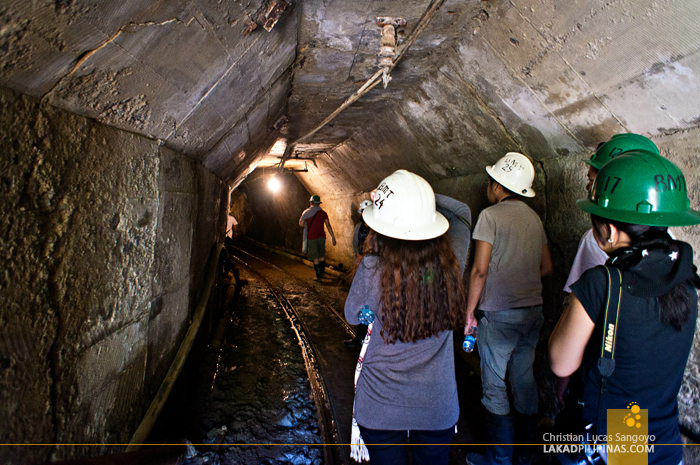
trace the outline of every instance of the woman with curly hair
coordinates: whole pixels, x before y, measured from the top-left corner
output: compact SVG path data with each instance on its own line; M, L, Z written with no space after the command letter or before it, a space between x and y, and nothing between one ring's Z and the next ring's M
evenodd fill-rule
M371 230L365 241L345 307L345 317L350 324L359 324L361 311L374 313L373 325L365 341L358 365L353 423L358 425L362 438L354 438L353 443L364 440L372 463L387 465L407 463L406 448L410 443L414 464L447 464L450 446L459 414L453 350L453 329L463 327L464 294L462 284L462 273L466 262L470 240L470 211L468 206L451 198L434 194L430 186L423 178L404 170L399 170L383 180L374 193L372 205L364 210L363 218ZM366 455L352 452L355 459L367 459Z

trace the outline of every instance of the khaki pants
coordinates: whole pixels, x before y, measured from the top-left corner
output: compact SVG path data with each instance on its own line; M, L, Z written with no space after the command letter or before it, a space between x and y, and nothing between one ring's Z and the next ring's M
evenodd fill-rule
M312 240L308 240L307 243L308 259L311 260L324 259L325 255L325 246L326 238L321 238Z

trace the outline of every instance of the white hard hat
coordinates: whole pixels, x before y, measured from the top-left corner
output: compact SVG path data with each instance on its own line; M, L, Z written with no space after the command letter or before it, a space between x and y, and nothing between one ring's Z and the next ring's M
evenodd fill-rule
M404 240L423 240L435 238L445 233L449 226L447 219L435 209L435 195L429 184L421 177L405 170L398 170L382 181L376 191L373 204L363 211L363 219L370 228L383 235Z
M366 208L372 204L372 201L370 200L365 200L361 202L361 203L358 210L358 213L362 214L365 208Z
M500 159L492 166L487 166L486 171L489 176L509 190L525 197L534 197L535 193L532 189L532 183L534 179L534 167L529 159L522 154L514 152L508 152L505 156Z

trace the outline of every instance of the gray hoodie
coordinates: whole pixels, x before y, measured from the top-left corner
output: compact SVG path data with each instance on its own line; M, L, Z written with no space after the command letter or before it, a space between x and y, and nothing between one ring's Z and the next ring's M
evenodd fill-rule
M345 317L350 324L359 324L358 311L367 304L376 314L373 332L363 363L363 367L357 385L355 399L355 417L359 425L370 429L389 430L442 430L454 426L458 420L459 412L454 366L453 331L442 331L438 335L412 343L397 342L393 344L386 344L380 335L382 327L381 310L378 306L380 299L378 257L366 255L363 259L354 278L345 306ZM436 202L439 212L446 216L450 224L447 234L452 238L454 254L464 271L471 237L470 229L460 217L471 223L471 214L468 206L451 198L436 194Z

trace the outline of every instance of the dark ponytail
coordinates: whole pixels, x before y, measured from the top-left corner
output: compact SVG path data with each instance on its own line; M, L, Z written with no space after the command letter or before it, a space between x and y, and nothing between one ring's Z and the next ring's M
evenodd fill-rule
M649 249L656 248L669 249L676 248L673 239L669 236L667 227L630 224L602 218L591 214L592 225L597 237L604 241L610 237L610 224L629 236L632 246L639 249ZM682 327L688 320L691 309L692 300L686 281L679 284L668 292L656 298L659 305L659 322L670 325L679 332Z
M657 298L660 308L659 320L665 324L670 324L675 330L680 331L682 327L688 320L692 301L691 296L686 283L682 283L677 286L667 293Z

